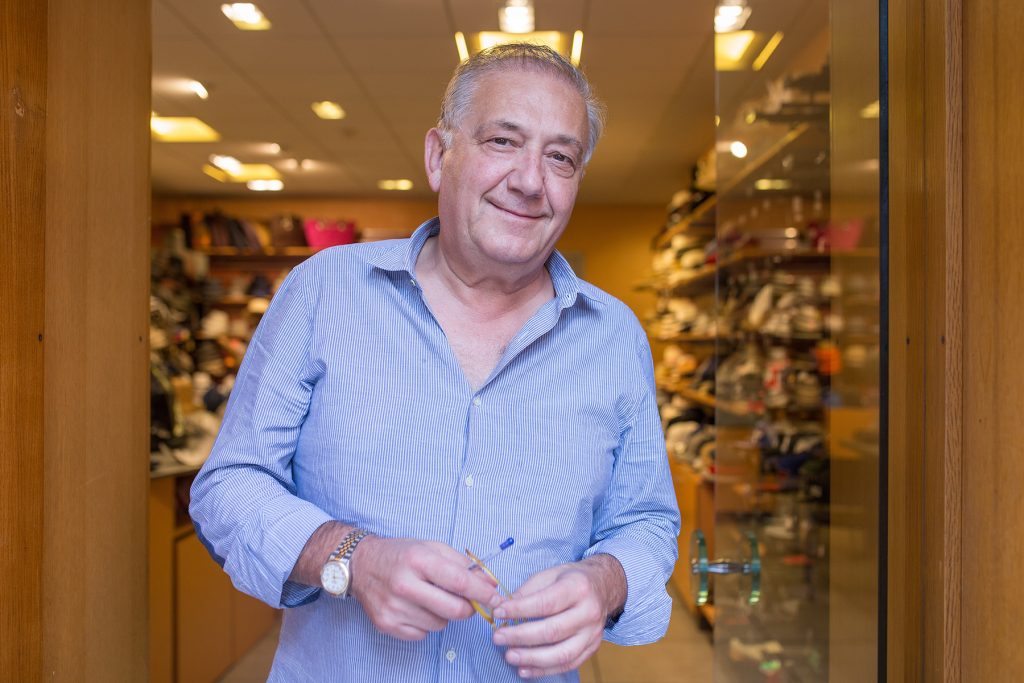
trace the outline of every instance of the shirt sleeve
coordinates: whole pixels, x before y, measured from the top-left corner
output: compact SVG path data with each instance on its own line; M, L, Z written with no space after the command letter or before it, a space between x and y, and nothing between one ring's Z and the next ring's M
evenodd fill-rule
M666 586L677 560L680 520L655 395L654 379L650 351L645 339L637 342L640 363L637 384L641 389L632 417L628 420L621 436L608 493L595 518L593 542L584 557L600 553L612 555L622 564L627 581L627 597L622 614L605 629L604 639L620 645L637 645L651 643L661 638L667 631L672 605Z
M287 581L306 542L317 528L332 518L326 512L297 496L291 466L319 370L311 360L312 317L303 281L306 264L294 269L278 291L251 340L236 378L223 422L211 454L194 481L191 491L190 512L199 538L238 589L274 607L292 607L318 598L319 589Z

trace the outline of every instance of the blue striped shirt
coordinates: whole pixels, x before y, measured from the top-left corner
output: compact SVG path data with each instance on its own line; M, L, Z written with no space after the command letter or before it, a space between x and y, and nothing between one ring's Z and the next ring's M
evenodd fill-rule
M537 571L599 553L613 554L625 569L628 596L623 614L604 632L607 641L637 645L659 639L667 628L671 605L665 586L676 560L679 519L656 405L650 349L638 321L624 304L578 278L557 251L546 262L556 294L522 327L483 386L474 393L416 281L414 265L424 242L440 228L436 218L421 226L410 239L328 248L292 270L254 334L240 370L215 447L192 487L191 513L199 536L239 589L285 611L271 681L490 681L520 680L491 640L491 628L480 616L454 622L420 642L402 641L376 632L357 600L338 600L287 580L306 541L322 523L336 518L383 536L435 540L483 556L511 535L516 543L489 564L511 591ZM578 681L575 671L549 680Z

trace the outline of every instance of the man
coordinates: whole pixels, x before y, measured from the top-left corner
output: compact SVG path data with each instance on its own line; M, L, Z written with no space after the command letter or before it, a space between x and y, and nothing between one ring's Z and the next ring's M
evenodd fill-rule
M601 112L583 75L550 49L517 44L483 52L459 67L446 92L440 122L425 137L427 179L439 198L439 217L422 225L410 239L327 249L296 268L276 295L248 349L214 451L193 485L191 511L200 537L240 589L286 611L271 681L513 681L519 677L577 681L576 670L605 639L626 645L652 642L666 631L671 604L664 588L676 558L679 521L655 402L650 351L637 320L620 301L579 280L554 248L570 217L583 171L600 134ZM515 543L485 564L513 595L503 595L463 549L482 557L511 535ZM499 620L497 630L475 613L473 602Z

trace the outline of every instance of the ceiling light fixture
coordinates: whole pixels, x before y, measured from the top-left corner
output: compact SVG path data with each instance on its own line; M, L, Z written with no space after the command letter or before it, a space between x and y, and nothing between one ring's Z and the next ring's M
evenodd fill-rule
M269 143L267 148L271 154L277 154L281 153L282 149L281 145L277 143Z
M252 31L267 30L271 27L271 23L257 6L252 3L232 3L230 4L222 4L221 9L224 15L239 29Z
M717 7L714 20L716 33L726 33L742 29L751 14L751 9L747 4L746 0L722 0Z
M413 182L408 179L387 179L378 181L377 185L379 189L389 191L407 191L413 189Z
M757 34L752 31L734 31L726 33L715 34L715 68L719 71L732 71L745 69L747 65L746 55Z
M252 180L247 182L246 186L249 190L256 191L279 191L283 189L283 181L276 179L272 179L268 180Z
M499 25L502 32L520 34L531 33L534 29L534 8L531 0L506 0L505 4L499 11Z
M752 66L755 71L759 71L765 64L772 55L783 38L783 32L775 32L753 62Z
M734 141L730 143L729 148L730 153L735 157L741 159L746 157L748 153L748 149L744 143L740 141Z
M242 166L241 162L237 158L226 155L211 155L209 158L210 163L231 175L236 175L241 172Z
M260 163L242 163L234 157L226 155L211 155L209 159L210 163L203 166L203 172L221 182L245 182L257 180L280 180L281 176L277 169L268 164Z
M465 37L462 32L455 32L455 40L460 60L460 62L466 62L469 58L469 53Z
M580 30L576 30L574 34L571 52L571 63L575 66L579 66L581 58L583 41L583 32Z
M755 189L763 191L774 190L783 190L790 189L792 185L791 181L784 179L776 179L762 178L755 181Z
M346 114L344 110L338 103L331 101L319 101L312 103L311 107L315 114L322 119L329 120L339 120L345 118Z
M188 89L201 99L205 100L208 99L209 95L208 91L202 83L196 80L190 80L188 83Z
M193 117L162 117L152 113L151 118L151 131L153 139L164 142L212 142L220 140L220 134L200 119Z

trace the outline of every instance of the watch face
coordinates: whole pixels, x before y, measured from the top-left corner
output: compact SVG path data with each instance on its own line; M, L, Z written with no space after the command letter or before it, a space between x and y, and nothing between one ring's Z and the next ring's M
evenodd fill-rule
M321 582L324 589L328 592L334 595L341 595L345 593L348 587L349 579L349 572L347 567L339 562L331 561L325 564L321 572Z

